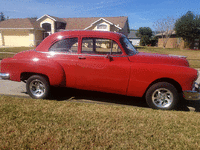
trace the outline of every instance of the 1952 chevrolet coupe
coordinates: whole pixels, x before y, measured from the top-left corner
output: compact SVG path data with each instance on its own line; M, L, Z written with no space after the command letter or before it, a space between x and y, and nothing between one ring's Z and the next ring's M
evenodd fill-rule
M139 97L145 97L148 105L152 108L157 109L173 109L178 103L182 96L188 100L200 100L199 86L195 81L198 76L197 70L190 68L188 62L185 57L138 52L135 48L123 34L111 32L93 31L64 31L55 33L43 40L43 41L35 50L24 51L17 54L14 57L1 60L1 71L0 75L2 79L8 79L14 81L22 81L26 82L26 88L29 95L33 98L47 98L50 93L50 86L60 86L87 90L91 90L125 95Z

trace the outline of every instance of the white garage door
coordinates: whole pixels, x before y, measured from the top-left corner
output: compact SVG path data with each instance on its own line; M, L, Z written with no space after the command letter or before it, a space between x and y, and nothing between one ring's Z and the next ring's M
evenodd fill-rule
M5 31L3 32L4 44L6 46L31 46L32 41L30 39L29 35L29 31L21 30L23 31L14 30L16 31Z

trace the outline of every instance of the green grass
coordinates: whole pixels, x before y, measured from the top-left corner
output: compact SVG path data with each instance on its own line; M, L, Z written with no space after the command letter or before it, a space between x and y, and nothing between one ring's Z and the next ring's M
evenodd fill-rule
M200 149L200 130L199 126L200 122L200 114L195 112L167 111L154 110L146 108L140 108L127 106L81 103L66 101L44 100L38 100L4 96L0 96L0 144L0 149L114 149L169 149Z

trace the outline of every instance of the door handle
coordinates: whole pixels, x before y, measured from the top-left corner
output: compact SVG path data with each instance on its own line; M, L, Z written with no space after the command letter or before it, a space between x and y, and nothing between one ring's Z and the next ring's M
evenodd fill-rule
M87 59L84 57L77 57L80 59Z

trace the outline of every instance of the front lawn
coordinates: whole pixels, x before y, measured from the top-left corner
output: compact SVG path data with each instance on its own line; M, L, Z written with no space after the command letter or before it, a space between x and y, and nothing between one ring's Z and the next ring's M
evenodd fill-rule
M200 149L200 130L199 126L200 122L200 113L194 112L172 111L167 111L155 110L147 108L141 108L129 106L111 105L86 103L82 103L66 101L46 100L38 100L4 96L0 96L0 149L114 149L112 150L121 149L196 149Z
M34 49L33 47L11 47L9 48L0 48L0 60L4 58L11 57L15 55L15 53L16 53L27 50Z

